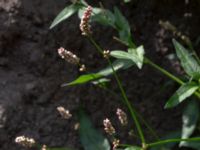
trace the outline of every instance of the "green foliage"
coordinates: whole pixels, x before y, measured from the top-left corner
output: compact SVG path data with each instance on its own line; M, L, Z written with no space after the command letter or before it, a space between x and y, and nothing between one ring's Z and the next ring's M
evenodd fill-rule
M92 12L91 17L92 22L95 21L99 21L97 19L103 15L104 11L103 9L95 7L93 7L93 14ZM81 19L84 13L86 7L83 7L79 9L78 14L79 19Z
M133 48L128 49L128 52L123 51L119 50L111 51L110 55L116 58L120 59L124 59L133 61L138 67L140 69L142 68L144 57L144 50L143 46L138 47L137 49L133 49Z
M111 82L109 81L111 80L106 78L103 78L96 80L92 82L94 85L97 85L102 88L106 89L107 83Z
M167 102L165 106L165 108L171 108L177 105L193 94L199 87L198 85L192 82L191 83L187 83L181 86L175 93Z
M75 85L88 83L88 82L92 81L94 82L92 83L96 83L100 81L106 81L104 80L99 79L100 78L107 76L113 73L112 68L109 66L104 69L103 69L96 73L93 73L79 76L78 78L73 81L69 83L62 84L62 86L70 86ZM116 71L122 69L126 69L134 65L132 61L128 60L120 59L118 59L114 61L112 65L113 65L113 67ZM96 81L93 80L97 80L98 79L100 80Z
M124 17L117 7L114 8L115 23L115 27L118 31L119 35L119 38L128 45L130 46L128 47L135 47L135 45L132 41L131 32L129 24L125 17Z
M173 43L176 50L177 55L181 62L181 64L186 73L191 77L197 79L197 81L200 77L200 64L198 64L198 63L191 53L187 52L189 51L187 50L179 43L174 39L173 38Z
M193 133L196 127L197 122L199 117L199 107L197 102L195 101L190 101L187 106L183 113L182 118L183 123L182 124L182 133L181 138L186 139L184 138L189 138ZM181 142L180 142L179 146L183 146L188 142L183 141Z
M108 140L104 137L96 130L94 128L92 125L91 121L89 119L83 111L80 111L79 114L80 127L79 131L81 142L85 150L110 150L110 146Z
M137 47L132 38L131 33L131 29L129 24L127 20L116 6L113 11L108 10L104 9L95 7L92 14L91 21L95 21L101 23L101 24L110 26L117 30L119 36L118 40L127 46L128 51L117 50L111 51L110 55L116 59L111 65L101 70L96 73L92 73L79 76L78 78L71 82L63 85L63 86L76 85L91 82L96 85L103 87L105 87L105 84L111 80L104 78L114 73L120 90L123 97L136 125L141 141L141 143L145 143L145 139L139 122L136 115L132 111L133 109L125 93L126 93L116 73L116 71L129 68L135 65L141 70L145 59L147 64L149 64L180 84L181 86L172 96L166 103L165 108L171 108L176 106L195 93L198 97L198 91L200 84L195 82L200 80L200 65L198 61L197 62L198 57L194 58L192 54L185 48L179 43L173 39L173 43L176 50L176 53L180 61L183 68L191 80L185 83L180 79L175 76L154 63L149 59L144 57L145 52L143 46ZM183 118L182 132L177 132L170 135L163 139L168 139L148 144L156 146L150 150L167 150L173 147L176 143L180 142L180 146L195 148L199 149L200 146L198 142L192 142L191 138L187 139L192 135L196 127L199 115L199 110L198 104L194 101L190 101L188 105L183 113ZM110 146L107 139L102 136L99 132L94 129L91 122L87 116L81 111L79 114L80 126L79 132L80 134L81 142L85 150L109 150ZM53 22L50 28L52 28L78 11L79 18L81 18L88 4L83 0L82 0L68 6L62 11L58 15ZM99 52L103 52L103 49L94 41L92 35L87 35ZM124 149L125 150L143 150L139 147L132 146ZM131 0L124 0L124 2L128 2ZM179 142L184 139L188 141Z
M128 46L134 48L136 47L134 43L133 42L131 35L131 30L128 22L124 16L122 14L117 7L114 7L114 13L108 10L100 8L94 8L93 10L92 21L95 21L101 23L101 24L110 26L114 28L118 31L120 40L121 40L128 45L130 45ZM79 17L80 19L83 13L83 10L79 10Z
M92 15L92 21L98 22L103 25L110 26L114 28L115 28L115 17L113 13L111 11L104 9L98 8L102 10L101 11L100 10L98 14L97 11L93 17Z
M80 76L75 80L69 83L61 85L64 86L70 86L74 85L83 84L88 82L99 78L102 77L100 74L85 74L87 75L82 75Z
M57 25L71 16L76 12L83 6L79 4L72 4L68 6L63 9L57 16L52 23L50 27L50 29L51 29Z
M121 69L127 69L133 66L134 64L132 61L124 59L119 59L115 60L112 64L112 65L115 71L117 71ZM97 74L99 74L103 76L107 76L111 74L113 74L113 70L112 70L111 66L109 66L104 69L100 70Z

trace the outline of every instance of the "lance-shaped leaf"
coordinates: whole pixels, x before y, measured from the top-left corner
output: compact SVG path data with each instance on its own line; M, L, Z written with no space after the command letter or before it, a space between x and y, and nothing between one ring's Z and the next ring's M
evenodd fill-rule
M106 86L109 81L110 83L110 79L105 78L102 78L98 79L92 82L93 84L98 86L104 89L106 89Z
M62 86L68 86L80 84L83 84L93 80L98 79L103 76L99 74L94 74L96 73L92 74L88 74L79 76L77 79L69 83L62 84Z
M83 111L80 111L79 114L79 118L80 124L79 133L81 141L81 142L85 150L110 150L110 146L108 140L99 132L94 128L90 120Z
M130 60L122 59L119 59L115 60L112 64L112 65L115 71L117 71L121 69L126 69L134 65L136 65ZM96 74L99 74L103 76L107 76L114 73L113 72L113 71L111 66L106 67L105 69L103 69Z
M115 24L118 30L128 30L126 31L130 32L130 27L128 22L125 17L124 17L120 11L116 6L114 9L114 14L116 19L114 20L116 21Z
M165 106L165 108L169 108L173 107L177 105L193 94L199 87L198 85L192 82L191 83L187 83L181 86L175 93L167 102Z
M115 17L113 13L109 10L103 9L102 8L100 12L99 10L99 13L96 12L94 16L91 17L92 21L98 22L103 25L110 26L116 29L115 24Z
M51 29L63 21L71 16L76 12L79 11L77 10L83 6L79 4L72 4L68 6L63 9L57 16L52 23L50 27L50 29Z
M115 27L118 31L119 34L119 38L128 45L130 46L128 47L135 47L135 45L132 40L131 33L131 31L129 23L126 18L125 18L117 7L114 8L115 23Z
M61 85L64 87L65 86L69 86L74 85L83 84L87 83L91 81L95 81L101 78L109 75L113 73L112 67L110 66L107 67L96 73L93 73L79 76L78 78L73 81L69 83L65 83ZM120 59L118 59L112 63L114 70L117 71L121 69L126 69L134 65L134 63L132 61L128 60Z
M111 51L110 55L114 57L119 59L123 59L132 60L138 67L140 69L142 68L144 56L144 50L143 46L141 46L136 49L130 48L132 49L128 49L128 52L123 51L119 50Z
M187 50L179 43L174 39L173 38L173 43L176 50L177 55L181 62L181 64L186 73L190 76L196 79L199 79L200 77L200 65L192 55L192 54L187 51L189 50Z
M198 101L193 100L191 101L190 101L186 107L186 108L183 113L182 118L182 134L181 138L183 139L188 138L192 135L196 127L196 124L198 120L199 116L199 106L197 102ZM180 147L185 145L188 142L182 141L179 145Z

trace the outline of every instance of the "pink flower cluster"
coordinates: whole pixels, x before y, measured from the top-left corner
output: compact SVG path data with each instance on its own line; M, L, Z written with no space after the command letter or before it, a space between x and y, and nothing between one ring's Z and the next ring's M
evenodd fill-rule
M70 51L65 50L62 46L61 48L58 49L58 53L61 57L61 58L66 60L68 62L72 64L76 64L75 65L79 64L80 58L79 58L74 54Z
M104 128L105 132L109 134L109 135L113 135L115 133L115 129L112 124L110 120L107 118L104 120L103 119Z
M89 21L91 17L92 11L93 8L90 6L88 6L85 11L82 17L80 25L80 30L82 31L82 35L86 35L91 34L90 26Z

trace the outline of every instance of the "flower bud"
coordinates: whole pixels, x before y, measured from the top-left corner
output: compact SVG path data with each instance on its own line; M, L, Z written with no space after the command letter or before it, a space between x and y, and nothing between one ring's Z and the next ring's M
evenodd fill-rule
M68 111L70 110L66 110L64 107L60 106L58 107L57 108L57 109L60 114L64 119L68 119L72 117L72 114Z
M25 147L30 148L34 146L36 142L35 141L33 138L29 138L24 136L20 136L15 138L15 142Z
M116 113L121 124L123 125L127 125L128 123L127 116L125 112L119 108L118 108Z
M118 139L114 139L112 143L113 147L113 150L114 150L119 146L120 140Z
M108 59L110 55L110 51L108 50L104 50L103 53L103 57L107 59Z
M58 49L58 53L61 57L61 58L66 60L68 62L72 64L78 65L80 61L80 58L79 58L74 54L70 51L65 50L62 46L61 48Z
M109 134L109 135L113 135L115 133L115 129L112 124L108 118L107 117L104 121L103 119L104 128L105 132Z

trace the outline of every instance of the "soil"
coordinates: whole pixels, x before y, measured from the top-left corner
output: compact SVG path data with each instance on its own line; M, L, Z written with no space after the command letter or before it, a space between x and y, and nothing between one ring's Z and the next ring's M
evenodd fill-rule
M74 126L77 122L76 116L68 120L63 120L57 112L56 107L61 105L69 109L74 115L78 109L82 105L85 111L90 117L96 128L102 131L102 121L105 117L109 117L118 128L119 126L116 122L115 110L119 107L127 111L119 99L109 94L108 92L89 84L80 86L61 88L60 84L71 81L80 75L77 68L65 62L57 56L57 49L61 46L74 51L86 65L89 71L93 71L106 66L106 63L99 57L94 48L81 34L79 30L79 21L76 16L72 17L58 26L54 30L49 30L49 26L56 15L69 3L64 0L1 0L0 3L0 150L24 150L21 146L15 144L14 140L16 136L24 135L32 137L40 144L45 144L51 147L59 147L68 146L77 149L82 149L77 131L74 130ZM200 30L199 26L200 22L200 6L198 0L188 1L159 0L145 1L132 0L131 3L125 4L121 1L117 1L113 0L109 1L103 0L104 7L111 9L115 5L119 7L130 22L133 35L138 45L143 44L147 55L155 62L172 72L178 75L177 68L172 65L176 62L168 60L166 56L174 52L171 40L174 35L159 25L159 20L169 21L190 38L195 43L199 37ZM178 86L166 77L149 66L145 66L141 71L135 68L120 72L120 77L123 81L128 97L139 112L157 132L161 136L181 128L181 112L184 107L184 104L174 109L168 110L163 109L165 102ZM106 49L118 49L124 47L112 39L113 34L116 35L115 31L109 28L94 25L92 29L96 39ZM132 141L133 137L127 137L126 129L117 134L123 139L121 141L126 143L138 141ZM109 87L118 93L118 89L112 77L111 85ZM154 138L145 130L148 140ZM92 1L94 5L98 6L98 1ZM195 49L200 48L197 42Z

